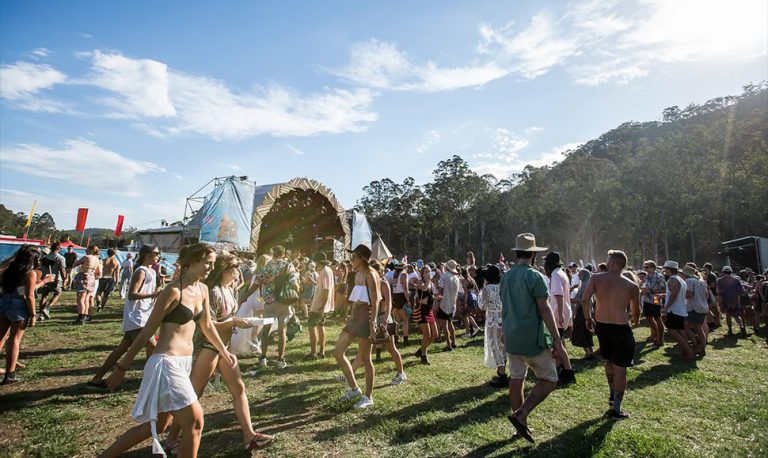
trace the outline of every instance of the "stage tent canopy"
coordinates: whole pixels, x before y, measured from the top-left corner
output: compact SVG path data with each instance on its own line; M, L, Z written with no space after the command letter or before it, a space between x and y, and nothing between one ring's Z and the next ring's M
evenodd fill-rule
M373 258L379 260L388 259L392 257L391 253L383 241L380 236L376 235L376 237L371 247L372 251Z

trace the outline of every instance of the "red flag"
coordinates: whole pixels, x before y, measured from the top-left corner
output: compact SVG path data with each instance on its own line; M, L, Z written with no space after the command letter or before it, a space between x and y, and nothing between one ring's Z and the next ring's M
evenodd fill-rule
M124 220L124 215L118 215L117 224L114 233L115 237L119 237L122 231L123 224Z
M85 229L88 212L88 208L78 208L76 231L79 232L83 232Z
M505 257L504 259L503 253L500 253L499 263L504 263L505 261Z

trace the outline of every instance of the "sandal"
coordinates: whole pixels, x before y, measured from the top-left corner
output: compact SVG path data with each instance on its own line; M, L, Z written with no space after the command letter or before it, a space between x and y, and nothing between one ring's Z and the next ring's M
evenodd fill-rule
M527 426L522 424L514 415L509 415L508 419L514 427L519 435L531 443L535 443L535 441L531 434L530 430Z
M254 436L246 447L245 451L249 451L256 450L263 448L271 444L274 440L274 436L264 434L256 432Z

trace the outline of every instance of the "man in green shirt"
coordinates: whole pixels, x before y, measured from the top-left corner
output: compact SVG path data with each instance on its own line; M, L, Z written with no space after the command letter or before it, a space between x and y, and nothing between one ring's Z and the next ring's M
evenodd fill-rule
M544 276L533 267L536 252L545 251L547 247L537 247L533 234L524 233L517 236L516 245L513 249L516 253L519 262L503 276L500 284L502 304L502 322L505 346L510 365L510 396L513 412L508 418L520 435L530 442L535 442L527 425L528 414L555 389L558 379L555 361L551 350L560 361L565 357L565 351L557 329L552 311L548 304L549 293ZM533 369L538 381L524 400L523 385L529 367Z

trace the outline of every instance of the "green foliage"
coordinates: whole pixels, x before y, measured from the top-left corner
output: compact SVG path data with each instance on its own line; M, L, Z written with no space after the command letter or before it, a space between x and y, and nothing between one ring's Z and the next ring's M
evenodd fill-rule
M0 233L20 237L22 237L27 230L25 226L28 216L29 215L22 212L15 213L0 203ZM49 213L45 212L41 214L37 213L33 214L27 237L33 239L46 239L50 236L52 240L56 239L58 235L54 219Z
M634 265L645 259L716 262L720 242L747 235L768 235L768 83L745 85L742 95L713 98L702 105L664 108L659 122L627 122L566 153L566 158L555 166L531 167L498 181L492 176L479 176L458 155L437 164L432 181L420 187L409 178L401 186L386 178L367 185L357 207L366 213L374 230L379 232L394 254L440 260L451 258L463 260L465 251L474 250L480 262L494 262L502 252L508 258L517 232L533 232L542 245L558 250L567 260L602 260L607 249L625 249Z

